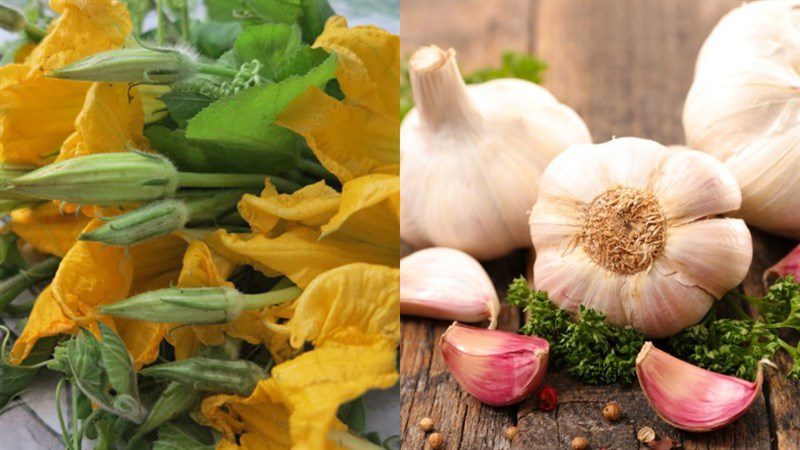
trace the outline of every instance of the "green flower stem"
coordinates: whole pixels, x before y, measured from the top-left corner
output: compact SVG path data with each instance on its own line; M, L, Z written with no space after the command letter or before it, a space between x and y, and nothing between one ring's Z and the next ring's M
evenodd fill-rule
M181 16L180 20L181 28L181 36L184 42L189 42L189 15L188 0L186 0L180 3L179 8Z
M266 176L254 174L215 174L178 172L178 183L180 187L205 188L248 187L263 187ZM283 192L292 192L302 187L298 184L282 178L270 176L270 181L275 185L277 189Z
M315 162L304 159L300 159L298 165L298 169L304 172L317 177L323 179L337 183L339 182L338 179L320 164Z
M241 294L244 302L243 310L252 310L261 309L268 306L278 305L296 298L302 293L301 289L295 286L293 287L277 290L259 294Z
M78 450L80 450L84 436L88 427L96 420L99 415L103 410L99 408L94 409L90 415L83 422L77 435L75 440Z
M28 38L34 42L39 43L46 35L46 31L42 28L30 23L26 23L24 31Z
M67 379L62 377L59 381L56 388L55 394L55 398L56 410L58 419L62 434L62 440L64 443L67 450L72 450L72 443L69 437L69 433L67 429L61 408L61 404L60 400L61 396L61 391L66 380Z
M70 397L71 395L72 412L71 423L72 429L72 433L73 447L78 450L81 450L82 443L80 442L78 434L78 422L79 420L77 415L78 407L78 397L77 386L73 383L71 386Z
M204 74L224 77L231 78L235 78L238 73L238 70L230 68L207 64L199 63L195 66L199 72Z
M163 4L164 0L156 0L157 21L156 40L156 44L160 45L164 44L165 36L165 19L163 8Z
M19 273L1 282L0 283L0 313L2 313L6 308L17 296L36 283L51 277L56 271L61 260L55 257L51 257L27 269L21 269Z

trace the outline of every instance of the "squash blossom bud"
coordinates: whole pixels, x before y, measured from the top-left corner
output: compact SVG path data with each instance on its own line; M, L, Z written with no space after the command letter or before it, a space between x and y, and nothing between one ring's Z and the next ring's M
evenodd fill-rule
M141 374L146 376L180 382L193 386L197 390L241 395L245 397L250 395L260 380L267 378L268 373L255 363L244 360L225 361L216 359L194 357L188 359L155 365L141 370Z
M189 212L183 201L171 199L167 199L154 202L127 213L111 218L103 225L89 232L80 235L79 240L101 242L108 245L123 246L131 245L148 239L163 236L183 228L189 217Z
M19 32L25 29L27 21L24 15L16 9L5 6L0 3L0 28L13 32Z
M197 71L196 66L197 56L188 49L179 48L152 49L148 48L125 48L98 53L48 73L48 77L74 80L112 82L123 82L157 84L170 84L189 77Z
M153 154L137 152L121 152L92 155L69 159L48 165L8 181L8 186L2 191L12 194L22 194L32 197L65 201L78 204L101 205L116 205L157 199L172 196L177 189L179 177L175 167L166 158Z
M237 318L243 310L259 309L292 300L298 297L302 291L297 286L260 294L243 294L233 288L223 287L204 287L202 288L170 288L146 292L117 303L99 306L99 310L101 314L153 322L176 323L195 325L226 323Z
M189 222L207 222L234 208L246 190L224 190L215 192L202 192L203 197L186 199L187 200L167 199L153 202L130 212L108 219L106 224L80 236L80 240L101 242L108 245L125 246L134 244L149 239L166 235L182 229Z
M144 435L196 406L202 398L202 393L196 390L190 385L177 382L171 382L165 389L150 409L147 416L131 438L127 448L130 448L132 444L141 439Z

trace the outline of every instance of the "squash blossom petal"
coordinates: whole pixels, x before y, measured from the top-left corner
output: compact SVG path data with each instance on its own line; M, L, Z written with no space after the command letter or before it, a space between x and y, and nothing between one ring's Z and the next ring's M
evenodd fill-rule
M356 263L333 269L315 278L303 293L296 301L294 317L287 324L291 331L291 345L296 348L301 348L307 340L317 346L324 346L339 329L356 329L367 335L379 334L398 342L400 334L398 318L400 313L399 304L399 270L384 266Z
M272 448L339 448L329 438L330 430L345 428L335 417L340 405L362 395L370 389L391 387L397 382L398 376L395 367L395 341L379 335L365 336L352 329L350 333L338 333L341 341L333 341L274 367L271 378L261 381L251 396L246 398L228 395L217 395L206 398L201 405L201 413L208 424L225 433L227 441L233 442L235 434L241 433L240 440L243 449Z
M339 101L316 88L310 89L296 99L280 114L276 123L292 130L303 136L321 163L343 182L370 173L399 173L399 92L397 88L400 76L399 37L375 27L363 26L348 28L345 18L336 16L330 18L314 45L336 53L339 59L336 76L345 95L344 101Z
M91 220L87 217L70 214L62 214L58 206L54 203L48 202L32 208L25 208L12 211L10 226L13 232L38 251L63 257L76 242L78 237Z
M78 60L95 53L120 47L132 28L128 12L124 3L113 0L52 0L51 7L62 14L51 25L47 35L30 53L22 63L15 63L0 68L0 159L6 162L24 163L41 165L46 163L46 155L54 153L74 130L74 121L83 106L85 96L92 84L44 78L44 73Z
M279 194L276 188L267 179L266 186L260 196L248 194L244 195L239 203L238 208L241 215L251 226L254 231L264 234L268 234L278 225L279 221L293 222L312 227L324 224L334 215L338 208L340 200L340 194L322 181L304 187L291 194Z
M75 157L99 153L125 151L128 144L138 149L147 149L147 142L143 135L144 118L141 97L134 89L129 91L127 84L94 83L87 93L83 107L75 121L75 132L70 135L62 145L57 161Z
M333 234L371 243L399 254L400 250L399 233L399 209L400 181L398 176L394 175L373 174L360 177L347 182L343 186L341 201L338 212L328 223L321 227L321 239Z
M356 262L364 262L389 266L398 266L398 251L386 249L361 241L333 235L320 240L320 232L310 228L299 226L289 230L274 239L258 234L233 234L220 229L207 237L206 241L210 247L235 263L250 265L270 277L285 275L300 288L305 289L314 278L327 271L337 267Z

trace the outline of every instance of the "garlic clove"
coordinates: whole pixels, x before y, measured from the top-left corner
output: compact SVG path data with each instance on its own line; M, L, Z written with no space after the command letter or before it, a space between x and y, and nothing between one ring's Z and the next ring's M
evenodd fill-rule
M546 340L535 336L526 336L498 330L487 330L454 323L442 336L440 343L442 353L449 370L460 386L483 403L495 406L504 406L516 403L525 398L539 386L546 373L549 351L549 345Z
M737 286L746 275L749 269L753 254L751 234L742 219L727 219L721 218L698 221L670 229L664 251L663 263L666 268L665 275L673 274L687 284L693 284L712 294L716 298L721 298L724 294Z
M641 388L652 407L661 418L672 426L686 431L699 432L716 430L725 426L743 415L754 402L759 393L763 379L762 369L760 365L754 382L712 372L685 362L655 348L651 342L646 342L637 357L636 364L637 374Z
M769 268L765 272L763 277L765 284L770 284L780 277L788 275L793 275L796 280L800 280L800 245L799 245L777 263Z
M401 259L400 295L401 314L413 315L441 319L475 322L490 320L489 329L495 328L500 308L499 300L492 281L478 261L462 251L443 247L421 250Z
M676 150L672 147L673 151L666 160L654 187L655 195L659 198L667 220L676 225L693 221L702 217L731 212L739 209L742 199L741 192L734 176L720 161L710 155L690 149Z

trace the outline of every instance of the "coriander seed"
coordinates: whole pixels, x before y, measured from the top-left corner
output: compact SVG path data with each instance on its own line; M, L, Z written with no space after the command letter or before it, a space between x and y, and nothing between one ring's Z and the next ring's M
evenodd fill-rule
M432 430L434 425L434 424L433 420L429 417L423 417L419 422L419 427L422 431L427 432Z
M440 448L444 441L443 436L439 433L435 432L429 435L427 440L429 445L432 449L436 449Z
M518 430L516 426L509 426L505 428L505 437L509 440L513 440L516 436L518 432Z
M572 450L583 450L587 448L588 446L588 440L581 436L579 436L574 438L571 442L571 446Z
M614 402L610 402L604 407L603 411L603 415L605 419L611 422L614 422L620 419L621 414L621 410L618 403Z
M655 432L652 428L645 426L640 429L637 434L637 439L641 442L646 444L655 440Z

